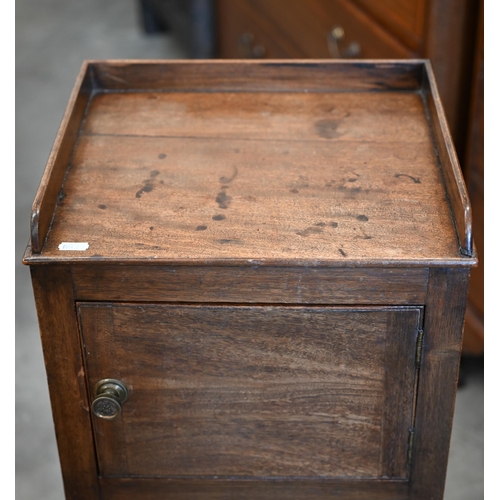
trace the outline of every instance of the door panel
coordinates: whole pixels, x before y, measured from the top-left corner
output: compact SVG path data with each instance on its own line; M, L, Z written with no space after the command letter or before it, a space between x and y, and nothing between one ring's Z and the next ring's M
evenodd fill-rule
M168 305L149 304L78 303L90 390L102 378L120 379L130 391L121 415L112 420L94 419L95 438L101 476L256 478L298 477L345 478L406 478L406 452L409 428L412 424L415 375L415 349L421 311L418 307L389 308Z

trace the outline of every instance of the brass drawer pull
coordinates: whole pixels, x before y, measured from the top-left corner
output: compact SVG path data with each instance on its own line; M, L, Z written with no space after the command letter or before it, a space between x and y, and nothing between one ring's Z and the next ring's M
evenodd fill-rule
M128 390L120 381L112 379L102 379L94 387L94 399L92 403L92 411L94 415L100 418L109 420L115 418L121 414L121 406L126 400L128 396Z
M328 33L327 38L328 49L331 57L334 58L352 58L359 57L361 53L361 47L357 42L353 42L349 43L347 47L343 49L340 48L340 43L344 40L345 36L345 32L343 28L339 26L336 26Z

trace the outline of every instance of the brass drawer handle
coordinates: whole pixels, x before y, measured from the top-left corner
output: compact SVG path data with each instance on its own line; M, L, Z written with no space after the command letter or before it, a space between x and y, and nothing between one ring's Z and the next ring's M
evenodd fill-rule
M327 38L328 49L331 57L334 58L354 58L360 56L361 52L361 46L356 42L351 42L345 49L341 49L339 45L344 40L345 36L345 32L343 28L339 26L336 26L328 33Z
M92 403L92 411L94 415L100 418L109 420L115 418L121 414L121 406L126 400L128 396L128 390L120 381L113 379L103 379L96 383L93 393L94 399Z

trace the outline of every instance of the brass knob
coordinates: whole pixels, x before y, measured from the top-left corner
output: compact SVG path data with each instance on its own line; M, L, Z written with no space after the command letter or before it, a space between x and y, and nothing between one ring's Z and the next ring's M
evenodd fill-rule
M120 381L112 379L103 379L95 384L93 394L94 398L92 404L92 411L94 415L100 418L109 420L115 418L121 414L121 406L126 400L128 396L128 390Z
M331 57L334 58L351 58L358 57L361 53L361 49L360 45L356 42L352 42L346 47L342 49L340 47L340 43L344 41L345 35L344 29L340 26L336 26L328 33L327 38L328 49Z

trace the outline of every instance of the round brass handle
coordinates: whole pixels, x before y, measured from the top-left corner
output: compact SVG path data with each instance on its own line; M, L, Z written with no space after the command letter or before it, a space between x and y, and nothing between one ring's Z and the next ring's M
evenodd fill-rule
M328 33L327 38L328 49L331 57L334 58L354 58L360 56L361 52L361 46L356 42L352 42L346 47L342 49L340 48L340 44L345 38L345 34L344 29L340 26L336 26Z
M128 391L124 384L117 380L113 379L103 379L95 384L93 394L94 398L92 404L92 411L94 415L100 418L109 420L115 418L121 414L121 406L126 400L128 396Z

